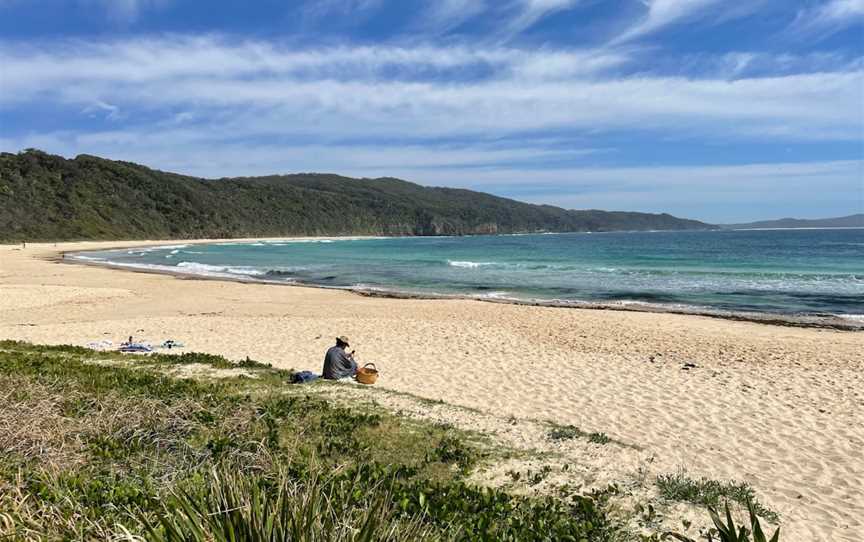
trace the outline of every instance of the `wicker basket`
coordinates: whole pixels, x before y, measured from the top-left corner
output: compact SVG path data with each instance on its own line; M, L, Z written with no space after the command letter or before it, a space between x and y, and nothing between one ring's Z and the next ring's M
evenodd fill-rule
M362 367L357 369L356 376L356 381L365 384L370 385L375 383L379 374L377 369L374 363L367 363Z

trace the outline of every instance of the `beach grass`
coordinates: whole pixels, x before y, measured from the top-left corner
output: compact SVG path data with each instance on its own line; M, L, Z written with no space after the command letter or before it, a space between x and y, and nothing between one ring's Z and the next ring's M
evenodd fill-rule
M291 372L275 370L249 360L236 364L209 354L136 357L72 347L47 347L7 341L0 343L0 521L0 536L12 539L110 539L145 535L150 540L221 540L226 533L248 533L247 540L311 530L331 540L615 540L623 530L606 512L603 495L526 497L467 483L466 476L487 458L476 437L448 425L419 422L366 407L353 408L307 393L305 386L288 384ZM193 364L206 365L215 371L241 368L248 372L226 378L180 378L163 370ZM184 538L178 533L194 533L194 538Z
M603 445L614 442L620 445L624 444L615 441L603 432L586 432L575 426L571 425L561 425L550 423L551 428L547 434L548 439L552 441L562 441L585 438L591 443Z
M721 481L704 478L692 478L683 469L675 473L661 475L656 478L656 485L662 498L669 501L690 503L707 507L711 509L719 509L722 504L735 503L743 507L750 507L755 514L774 524L778 523L780 518L778 513L762 504L758 499L752 486L744 482L732 481Z

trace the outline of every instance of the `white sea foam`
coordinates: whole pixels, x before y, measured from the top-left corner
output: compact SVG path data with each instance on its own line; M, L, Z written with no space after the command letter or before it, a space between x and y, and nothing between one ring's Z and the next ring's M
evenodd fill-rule
M448 265L453 267L466 268L477 268L486 266L495 265L495 262L481 262L465 261L461 261L447 260Z
M475 297L483 299L491 299L512 300L516 299L510 292L504 291L492 291L490 292L485 292L481 294L477 294Z
M299 239L281 240L277 243L271 243L272 245L279 246L286 246L292 244L317 243L329 243L359 240L361 239L346 238L348 239ZM366 239L384 239L381 237L376 238L363 238Z
M118 267L135 269L161 271L177 272L176 268L172 266L155 264L147 264L111 261L106 261L104 262L112 267Z
M155 264L134 263L126 262L105 262L112 266L117 267L194 275L225 278L236 278L239 276L247 276L251 277L264 275L266 272L259 269L248 267L241 267L219 266L189 262L180 262L175 266Z
M356 283L351 286L351 289L359 291L380 292L385 292L394 291L394 290L386 288L380 286L376 286L363 283Z
M864 314L839 314L838 317L858 322L864 322Z
M234 267L228 266L220 266L191 262L178 262L177 267L182 269L189 273L206 275L219 274L257 276L263 275L267 272L253 267L238 266Z
M140 247L127 250L127 254L142 254L162 250L177 250L185 248L189 246L188 244L183 244L179 245L164 245L148 247Z

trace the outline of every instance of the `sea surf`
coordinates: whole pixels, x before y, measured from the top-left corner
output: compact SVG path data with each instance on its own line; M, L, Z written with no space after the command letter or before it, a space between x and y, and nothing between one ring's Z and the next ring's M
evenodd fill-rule
M471 297L493 301L571 306L595 306L725 315L756 315L804 319L836 318L864 323L864 229L766 230L544 234L488 236L310 239L181 244L68 254L67 259L139 270L215 278L348 289L368 294L410 297Z

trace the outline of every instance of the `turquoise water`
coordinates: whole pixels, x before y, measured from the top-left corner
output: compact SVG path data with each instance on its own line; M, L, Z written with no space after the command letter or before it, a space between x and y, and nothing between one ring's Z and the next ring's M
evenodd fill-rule
M388 238L181 245L84 253L76 257L140 268L214 276L310 284L324 286L418 294L451 294L521 300L540 300L564 303L648 303L685 308L764 313L864 315L864 229L826 230L655 232L452 237Z

